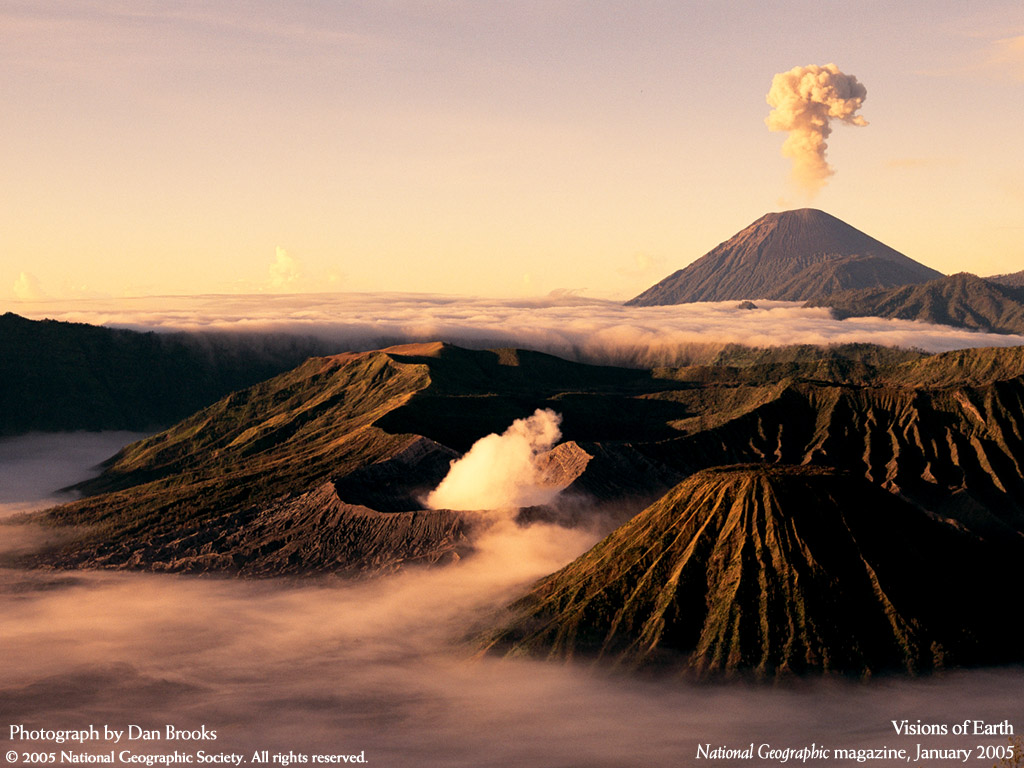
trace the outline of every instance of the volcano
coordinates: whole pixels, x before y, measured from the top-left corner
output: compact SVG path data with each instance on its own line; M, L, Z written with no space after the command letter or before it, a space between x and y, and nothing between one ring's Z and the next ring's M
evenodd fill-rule
M648 371L585 365L526 350L473 351L435 342L310 359L294 370L228 396L165 431L127 447L105 464L103 474L75 487L84 497L40 514L47 524L76 531L75 539L40 557L46 566L237 572L246 575L340 571L364 573L406 562L446 562L459 548L469 522L424 510L420 499L444 479L452 461L483 437L540 408L561 413L563 441L540 460L545 478L562 489L566 515L590 514L598 504L631 516L694 473L716 466L747 463L814 465L847 473L981 536L1020 543L1024 534L1024 347L964 350L919 358L855 348L812 352L781 348L755 355L746 365L696 366Z
M919 672L949 665L1000 662L1013 653L1012 642L998 625L991 585L1000 584L1013 595L1022 578L1013 575L1011 554L929 515L902 499L852 475L810 466L735 465L697 472L567 567L543 580L511 607L511 617L483 643L487 650L552 658L593 657L628 668L675 667L698 676L747 674L768 678L815 672L868 675L891 670Z
M942 277L941 273L915 261L838 219L820 210L806 208L765 215L688 266L676 272L629 301L626 305L643 306L680 304L693 302L758 299L805 301L826 296L839 291L869 288L887 288L930 281Z

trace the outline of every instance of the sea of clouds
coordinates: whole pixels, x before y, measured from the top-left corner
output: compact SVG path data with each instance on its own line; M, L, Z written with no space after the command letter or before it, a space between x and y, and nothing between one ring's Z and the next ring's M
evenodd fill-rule
M815 680L779 686L697 685L682 680L629 677L588 665L476 657L475 632L488 625L509 601L592 546L600 533L539 523L522 527L501 516L475 540L475 553L450 566L355 582L328 578L251 581L133 573L85 572L56 573L0 568L0 644L0 723L54 729L104 725L217 730L217 742L129 744L132 752L212 751L359 754L378 766L676 766L694 764L698 746L849 747L973 747L979 739L896 736L891 720L955 724L971 718L1024 725L1024 669L956 671L921 679ZM1023 339L897 321L832 319L827 310L763 301L756 310L739 310L734 302L639 309L566 295L535 301L490 301L404 294L171 298L17 310L21 314L142 329L304 334L339 348L371 348L404 341L439 339L472 347L523 346L594 362L650 364L692 361L727 343L758 344L872 342L938 351L961 347L1024 343ZM28 435L0 441L0 518L67 499L59 490L98 471L97 464L140 434ZM539 411L476 444L436 493L478 505L483 494L518 504L538 491L532 459L558 439L557 414ZM51 541L54 532L0 525L0 556ZM456 469L497 461L508 470L498 483L465 483ZM105 752L111 745L91 743L74 751ZM717 765L750 765L750 761L718 760ZM10 744L9 748L38 750L39 745Z
M734 300L659 307L635 307L563 293L536 299L502 300L422 294L269 294L68 301L57 304L22 303L11 310L34 319L48 318L136 329L298 334L316 338L331 350L366 350L411 341L444 341L472 348L512 346L543 351L579 361L642 366L705 362L722 346L733 343L760 346L864 342L936 352L960 348L1024 345L1024 336L985 333L911 321L870 318L835 319L827 308L803 308L799 302L757 301L755 309L740 309Z

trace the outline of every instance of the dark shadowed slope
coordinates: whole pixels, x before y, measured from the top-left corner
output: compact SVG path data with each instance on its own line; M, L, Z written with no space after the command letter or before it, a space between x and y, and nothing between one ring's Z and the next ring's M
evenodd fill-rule
M48 320L34 321L9 313L0 316L0 414L0 436L37 431L105 430L141 430L167 426L231 392L293 368L308 357L326 352L323 343L299 337L218 334L146 333Z
M975 530L996 535L1024 532L1024 347L962 350L879 367L833 359L804 364L769 363L744 367L700 367L660 371L660 375L679 379L683 387L648 396L682 404L690 415L671 423L682 434L665 440L583 445L595 458L569 489L606 498L621 478L633 478L651 488L664 487L708 466L750 462L813 464L847 470Z
M940 277L940 273L909 258L827 213L812 208L765 215L685 268L674 273L626 304L641 306L744 299L806 300L843 290L924 282Z
M961 273L925 283L894 288L873 288L839 293L809 301L806 306L829 306L835 315L840 318L869 316L920 321L1000 333L1024 334L1024 288L995 283L968 273Z
M541 581L510 608L511 615L483 644L490 651L557 658L594 657L628 667L667 666L698 675L748 673L763 677L823 671L862 675L889 670L922 671L948 665L998 662L1021 656L1002 623L993 585L1019 595L1021 573L1008 565L1008 553L938 521L861 479L819 468L747 465L698 472L567 567Z

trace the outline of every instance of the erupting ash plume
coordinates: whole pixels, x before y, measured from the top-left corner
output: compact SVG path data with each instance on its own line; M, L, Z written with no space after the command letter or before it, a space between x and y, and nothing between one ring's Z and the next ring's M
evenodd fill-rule
M794 68L787 72L775 74L766 100L773 109L765 121L771 131L785 131L789 134L782 147L782 154L794 161L792 174L795 181L811 193L820 189L834 172L826 161L827 139L831 132L831 119L837 119L852 125L865 126L868 122L857 113L866 97L866 88L853 76L842 73L834 63L823 66L812 65Z
M561 416L550 409L537 409L531 417L517 420L501 435L491 434L477 441L466 455L453 463L447 475L437 488L428 495L425 504L434 509L473 510L511 510L550 502L560 489L542 485L540 472L536 460L539 455L549 450L561 436L560 428Z

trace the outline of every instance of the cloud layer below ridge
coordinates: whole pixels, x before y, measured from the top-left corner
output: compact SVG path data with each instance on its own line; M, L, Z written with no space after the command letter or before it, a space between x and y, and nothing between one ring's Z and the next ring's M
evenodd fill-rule
M512 346L529 348L588 362L640 365L681 364L706 359L709 348L735 343L757 346L862 342L916 348L935 353L960 348L1024 345L1024 336L982 333L919 322L873 318L834 319L827 308L804 308L797 302L757 301L757 309L740 310L735 301L701 303L658 307L626 307L618 303L562 294L539 299L501 300L422 294L375 293L290 295L165 297L112 301L95 300L46 304L34 303L12 308L26 316L150 330L171 330L301 334L319 338L331 349L369 349L411 341L439 340L473 348Z

